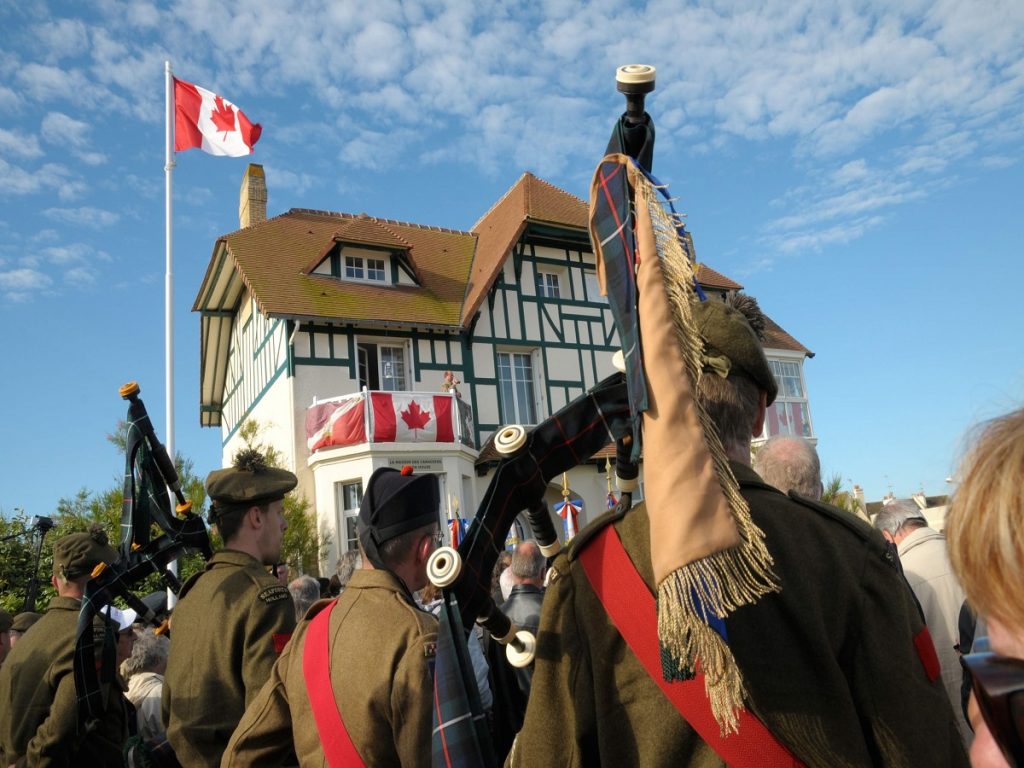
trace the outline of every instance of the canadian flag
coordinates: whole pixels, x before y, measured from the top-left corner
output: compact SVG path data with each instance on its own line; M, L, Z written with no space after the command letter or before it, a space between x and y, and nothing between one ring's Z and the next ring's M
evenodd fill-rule
M251 122L239 108L222 97L196 85L174 78L175 110L175 151L199 148L212 155L238 157L250 155L261 134L261 126Z
M452 416L452 396L390 392L372 392L373 434L374 441L387 442L455 442Z
M314 405L307 410L306 423L307 447L311 453L323 447L358 444L366 441L364 422L364 413L365 403L362 393L335 399Z

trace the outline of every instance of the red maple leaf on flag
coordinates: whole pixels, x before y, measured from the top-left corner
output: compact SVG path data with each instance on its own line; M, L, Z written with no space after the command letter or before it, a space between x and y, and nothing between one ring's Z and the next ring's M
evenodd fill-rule
M431 412L421 409L418 403L413 401L406 410L401 411L402 418L410 430L417 430L425 428L431 417Z
M226 134L236 130L235 121L235 114L229 105L225 103L221 96L217 95L214 100L214 108L211 112L211 120L218 129Z

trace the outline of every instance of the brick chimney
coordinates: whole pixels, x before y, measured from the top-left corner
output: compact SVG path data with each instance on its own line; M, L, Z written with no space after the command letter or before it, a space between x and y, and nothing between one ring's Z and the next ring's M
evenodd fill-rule
M249 164L243 177L240 190L239 213L239 222L240 228L246 228L266 220L267 189L263 166L258 164Z

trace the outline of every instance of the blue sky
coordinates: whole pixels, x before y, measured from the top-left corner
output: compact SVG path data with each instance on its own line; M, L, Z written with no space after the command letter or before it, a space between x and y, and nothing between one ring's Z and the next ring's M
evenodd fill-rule
M337 210L467 230L526 169L582 197L623 102L612 84L616 65L641 61L658 67L658 87L647 103L659 129L654 169L687 214L699 259L745 285L775 319L817 355L804 368L824 471L863 485L870 500L889 491L944 493L971 425L1021 404L1024 382L1020 305L1024 123L1024 5L1016 0L829 4L766 0L750 11L747 3L613 2L294 2L276 0L26 4L0 0L0 361L0 509L48 515L60 497L111 486L123 472L122 460L104 438L126 411L116 389L138 379L159 433L164 435L164 59L171 59L176 75L228 97L264 128L252 160L266 166L270 216L294 207ZM189 311L217 236L237 228L238 189L247 159L214 158L195 150L178 154L174 177L176 446L204 473L220 464L220 432L198 427L198 317Z

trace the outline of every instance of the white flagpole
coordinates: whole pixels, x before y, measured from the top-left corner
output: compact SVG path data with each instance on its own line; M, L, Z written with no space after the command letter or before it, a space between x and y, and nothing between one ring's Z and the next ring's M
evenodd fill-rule
M174 94L171 64L169 60L165 62L165 229L166 236L165 251L166 270L165 275L165 340L166 448L173 463L175 457L174 446L174 399L173 376L173 258L172 215L172 173L175 165L174 152ZM176 603L176 595L168 588L167 595L167 607L170 611ZM177 560L168 563L168 569L174 576L178 574ZM171 503L173 508L174 502L172 498Z

